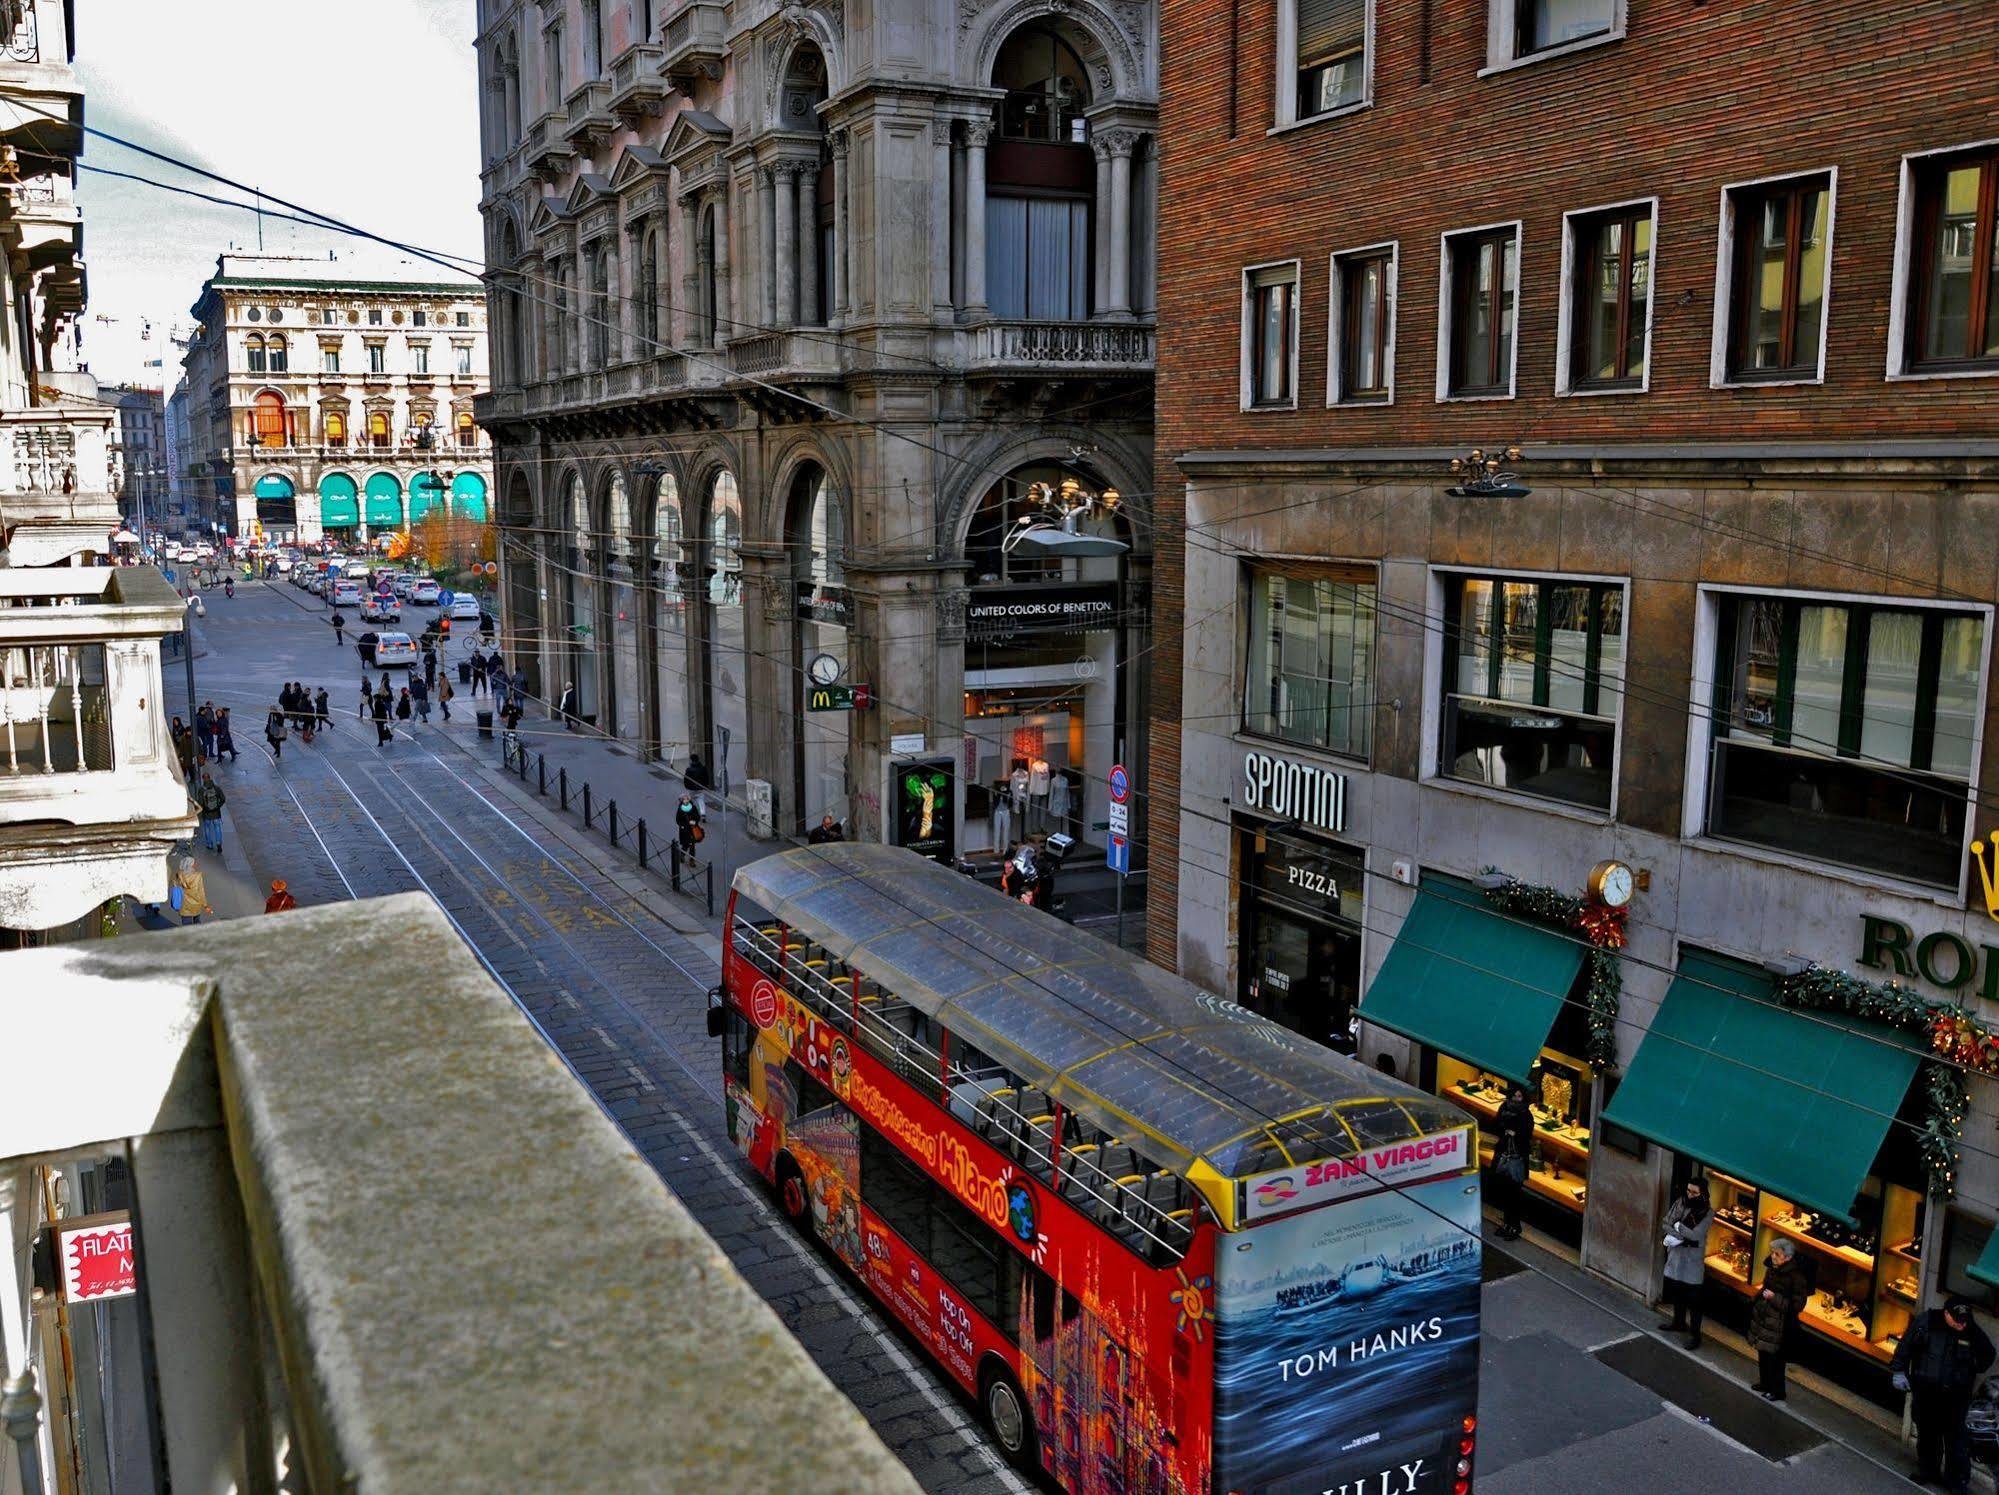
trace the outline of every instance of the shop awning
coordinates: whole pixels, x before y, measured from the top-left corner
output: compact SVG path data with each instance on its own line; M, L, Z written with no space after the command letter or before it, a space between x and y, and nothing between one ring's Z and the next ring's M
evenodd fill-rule
M1988 1237L1987 1242L1976 1261L1969 1265L1966 1270L1970 1277L1990 1286L1999 1287L1999 1228L1995 1228Z
M1491 910L1477 891L1452 883L1426 881L1361 1006L1361 1017L1504 1077L1525 1083L1587 953L1578 941Z
M1797 1203L1853 1223L1851 1209L1921 1061L1913 1041L1884 1026L1777 1006L1770 977L1761 971L1718 958L1687 954L1603 1119Z
M393 475L386 473L375 473L368 478L365 487L366 519L371 528L399 528L403 519L402 489L400 483Z
M324 527L352 527L360 522L358 490L353 478L343 473L330 473L322 476L319 486L321 505L321 522Z

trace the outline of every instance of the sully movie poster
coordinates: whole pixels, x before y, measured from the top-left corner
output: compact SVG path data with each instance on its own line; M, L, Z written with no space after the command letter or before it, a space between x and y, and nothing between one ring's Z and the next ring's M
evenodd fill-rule
M1388 1190L1222 1238L1216 1266L1216 1488L1256 1495L1428 1495L1452 1490L1463 1418L1476 1412L1480 1270L1478 1188L1475 1177L1459 1175L1404 1190Z

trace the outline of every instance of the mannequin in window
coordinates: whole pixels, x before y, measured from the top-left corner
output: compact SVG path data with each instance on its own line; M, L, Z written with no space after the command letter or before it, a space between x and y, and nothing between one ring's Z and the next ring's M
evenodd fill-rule
M991 842L994 848L1004 853L1011 843L1013 823L1012 803L1007 784L1004 780L996 784L992 797L991 826Z
M1048 813L1055 830L1065 830L1071 811L1071 786L1068 775L1064 772L1053 775L1049 789Z
M1016 756L1012 761L1008 784L1014 815L1024 823L1030 779L1027 760Z

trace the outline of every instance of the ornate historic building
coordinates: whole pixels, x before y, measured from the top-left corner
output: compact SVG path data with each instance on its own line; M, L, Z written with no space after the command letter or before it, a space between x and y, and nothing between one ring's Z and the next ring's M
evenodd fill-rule
M1100 843L1110 763L1141 750L1150 543L1156 14L1137 0L960 0L956 10L621 0L483 1L480 36L495 385L479 412L495 443L509 650L534 663L546 699L572 681L596 727L676 766L696 750L781 833L836 816L859 837L917 841L936 855L1057 829ZM1129 544L1125 555L1062 561L1003 546L1036 484L1121 495L1107 526ZM1019 762L1032 782L1019 807L995 790Z
M193 308L199 326L186 354L188 444L182 459L199 508L198 529L215 520L236 536L312 542L325 537L363 540L410 525L444 502L478 520L490 517L491 450L473 415L473 399L487 388L487 308L471 285L414 278L404 269L307 256L223 254Z

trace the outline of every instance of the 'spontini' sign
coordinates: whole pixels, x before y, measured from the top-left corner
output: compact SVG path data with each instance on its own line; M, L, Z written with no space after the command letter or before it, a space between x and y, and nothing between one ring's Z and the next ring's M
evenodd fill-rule
M1275 819L1291 821L1337 833L1346 829L1347 781L1345 774L1319 766L1282 758L1255 749L1244 753L1240 804Z

